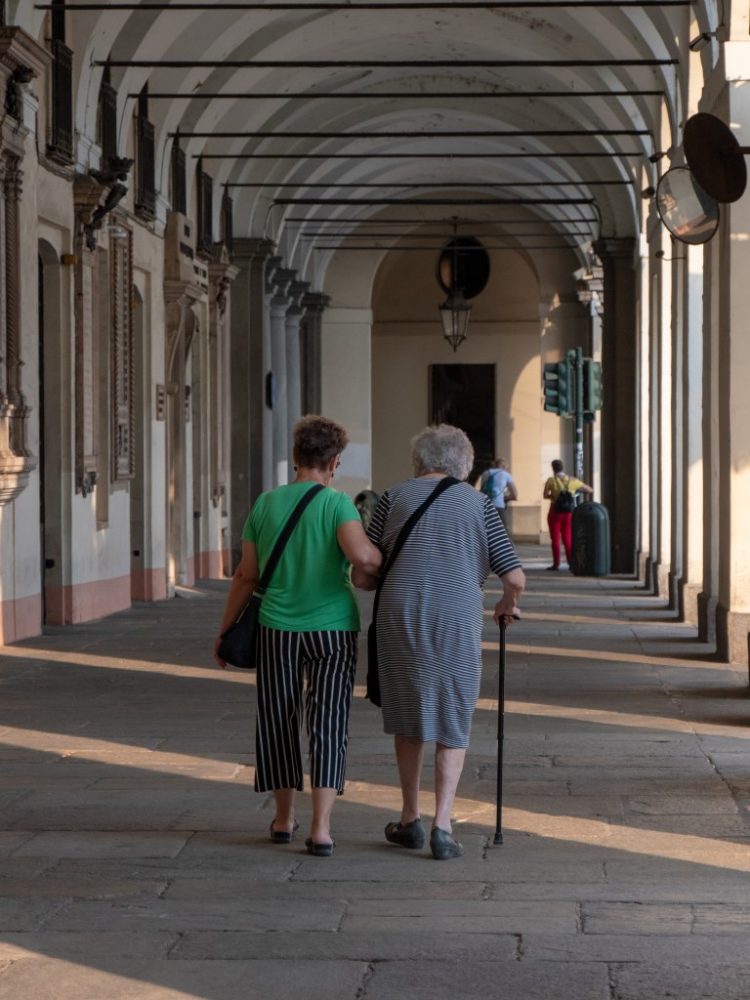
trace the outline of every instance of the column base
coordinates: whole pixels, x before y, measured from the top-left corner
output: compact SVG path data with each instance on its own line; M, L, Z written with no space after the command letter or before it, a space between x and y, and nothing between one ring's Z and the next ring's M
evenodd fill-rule
M642 575L644 590L653 591L655 587L655 576L654 563L650 556L643 557Z
M670 598L670 583L671 571L668 565L657 561L650 562L650 577L648 581L655 597Z
M732 663L748 664L750 660L750 613L729 612L721 603L717 602L715 611L717 655L720 660Z
M677 610L678 616L682 621L681 590L682 576L671 571L668 573L667 582L668 606L670 610Z
M716 643L716 613L718 601L716 597L701 591L697 597L698 623L698 635L699 641L706 643Z
M700 587L689 583L682 579L679 582L679 605L680 619L688 624L698 627L700 618L699 605L699 600L701 593Z

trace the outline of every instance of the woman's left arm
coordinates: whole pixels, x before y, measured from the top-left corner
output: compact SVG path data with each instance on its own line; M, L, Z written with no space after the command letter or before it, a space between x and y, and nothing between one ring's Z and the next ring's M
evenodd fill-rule
M215 640L214 649L214 658L221 667L225 669L226 663L217 655L222 633L235 622L240 612L249 600L257 585L259 574L256 548L254 542L242 541L242 557L233 577L218 635Z
M520 618L520 610L517 602L525 588L526 579L523 571L519 566L500 576L503 587L503 595L501 599L496 605L493 617L496 623L500 624L501 620L507 625Z

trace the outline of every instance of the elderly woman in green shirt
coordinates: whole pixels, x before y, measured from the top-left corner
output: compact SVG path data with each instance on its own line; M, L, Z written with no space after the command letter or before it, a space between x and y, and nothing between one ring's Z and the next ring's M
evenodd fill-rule
M312 794L312 824L306 844L309 853L326 858L333 853L334 843L330 830L331 815L336 796L343 793L349 718L356 663L359 614L350 579L349 566L356 572L358 581L376 577L382 560L381 552L366 538L359 514L349 496L329 488L349 437L342 426L322 416L306 416L293 429L296 480L259 496L248 517L242 536L242 558L232 582L219 635L233 622L252 594L281 529L301 497L316 484L326 487L310 501L286 546L262 602L259 618L260 632L257 671L256 760L255 791L274 793L276 809L270 832L273 843L291 843L295 833L295 792L303 790L303 770L299 728L304 709L309 739ZM218 637L214 653L222 668L226 665L218 656Z

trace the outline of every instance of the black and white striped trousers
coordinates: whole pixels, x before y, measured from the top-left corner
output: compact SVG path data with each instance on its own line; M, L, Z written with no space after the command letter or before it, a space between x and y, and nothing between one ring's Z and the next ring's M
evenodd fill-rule
M289 632L261 626L259 632L260 649L257 672L256 766L255 790L261 792L287 788L303 789L303 769L300 742L300 730L303 707L309 742L312 787L335 788L342 795L344 786L349 714L352 699L357 653L357 633L352 631Z

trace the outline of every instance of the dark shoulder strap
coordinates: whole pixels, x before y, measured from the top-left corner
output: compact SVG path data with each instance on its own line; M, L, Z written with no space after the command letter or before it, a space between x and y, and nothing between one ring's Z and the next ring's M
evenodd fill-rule
M255 593L262 596L268 586L286 545L302 515L307 507L317 494L325 487L321 484L316 484L304 493L287 520L276 542L256 587Z
M460 481L452 477L445 477L440 480L435 488L424 502L412 513L403 526L382 569L378 589L382 586L382 583L413 528L432 503L447 489Z

